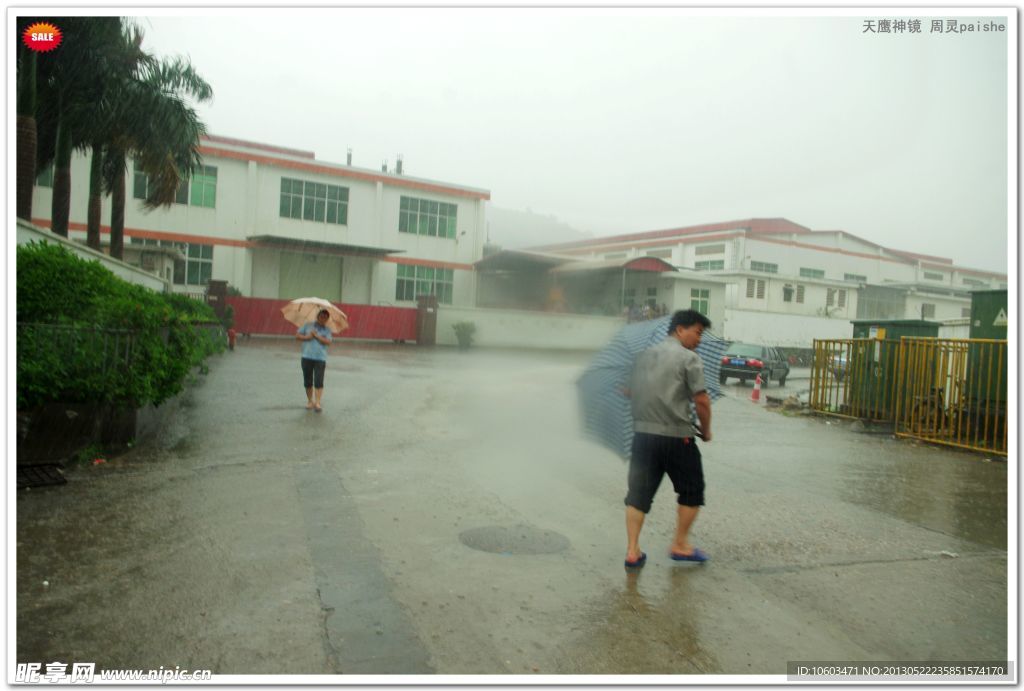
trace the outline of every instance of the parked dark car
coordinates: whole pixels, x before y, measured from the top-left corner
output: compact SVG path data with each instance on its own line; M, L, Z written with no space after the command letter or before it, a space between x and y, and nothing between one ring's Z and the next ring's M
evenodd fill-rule
M762 386L767 386L770 381L777 380L780 386L784 386L790 369L787 359L776 348L740 342L733 342L728 347L721 361L719 380L723 385L730 376L742 381L755 380L758 374L762 375Z

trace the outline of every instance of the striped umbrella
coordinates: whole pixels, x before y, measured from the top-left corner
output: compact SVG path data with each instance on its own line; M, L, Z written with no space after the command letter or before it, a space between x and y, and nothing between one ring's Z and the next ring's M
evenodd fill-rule
M586 434L625 459L630 459L633 434L633 422L630 400L622 392L629 384L635 360L642 351L666 339L671 316L627 325L621 329L605 347L595 355L577 382L579 400ZM724 396L718 387L721 359L729 343L705 330L696 352L701 357L707 390L712 401ZM691 410L692 417L696 421L695 410Z

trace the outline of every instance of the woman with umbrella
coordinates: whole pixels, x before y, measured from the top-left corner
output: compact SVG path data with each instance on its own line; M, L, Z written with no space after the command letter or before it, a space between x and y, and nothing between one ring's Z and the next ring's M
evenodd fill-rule
M282 308L282 312L287 319L293 323L301 325L296 334L296 339L303 342L301 364L307 399L307 408L322 412L321 406L327 357L327 349L333 339L332 332L340 332L349 326L344 313L328 301L317 298L300 298ZM309 317L316 313L315 321L309 321Z

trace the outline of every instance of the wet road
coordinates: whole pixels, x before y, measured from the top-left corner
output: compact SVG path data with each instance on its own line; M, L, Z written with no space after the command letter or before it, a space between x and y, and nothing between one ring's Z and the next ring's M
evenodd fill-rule
M220 674L785 674L787 660L994 660L1007 658L1007 465L1000 460L853 431L848 424L773 412L748 402L751 386L732 383L714 409L715 442L704 446L707 501L694 529L694 541L713 556L707 565L675 564L666 555L674 524L673 496L666 481L656 499L641 540L649 562L638 575L623 572L625 463L579 436L573 383L588 355L345 344L336 346L327 370L323 414L305 411L296 344L283 340L252 340L211 362L211 372L183 397L158 439L104 465L75 468L64 487L17 493L17 661L93 661L106 668L209 668ZM796 377L767 393L797 392L807 384Z

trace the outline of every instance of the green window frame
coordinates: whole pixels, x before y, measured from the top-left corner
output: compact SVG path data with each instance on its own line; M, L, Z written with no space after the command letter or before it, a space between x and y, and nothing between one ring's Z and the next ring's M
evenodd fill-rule
M750 265L750 270L754 271L777 274L778 272L778 264L774 263L770 263L751 260Z
M858 283L868 283L868 277L857 274L843 274L843 281L855 281Z
M439 304L452 304L453 296L453 285L454 269L449 269L400 264L397 266L396 287L396 300L405 301L414 301L418 295L436 295Z
M691 308L705 315L707 315L709 311L710 297L710 289L701 289L691 288L691 300L690 304Z
M194 243L184 243L160 240L159 247L177 247L185 256L185 260L175 260L172 282L176 285L183 285L206 286L212 277L213 245ZM130 237L130 243L150 246L158 244L156 240Z
M197 168L192 177L190 185L191 191L191 205L207 208L215 208L216 200L217 170L216 166L202 165Z
M922 273L924 280L940 281L944 281L945 277L942 273L930 272L926 271Z
M450 239L456 239L457 217L458 205L450 203L405 196L400 196L400 202L398 232Z
M148 197L149 176L133 164L133 198L137 199L144 200ZM179 183L176 193L175 204L188 205L189 189L189 183L188 178L183 178Z
M724 260L708 260L696 261L694 265L695 270L722 270L725 268L725 264Z
M324 183L281 177L279 212L280 217L340 225L347 225L347 214L349 199L349 188Z
M798 274L802 277L816 279L821 279L825 278L825 274L824 270L809 268L801 267Z

